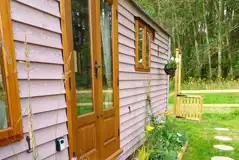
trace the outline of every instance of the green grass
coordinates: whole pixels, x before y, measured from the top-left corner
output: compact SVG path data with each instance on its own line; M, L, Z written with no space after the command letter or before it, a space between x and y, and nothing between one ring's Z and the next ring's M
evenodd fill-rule
M186 95L202 95L204 98L204 104L239 104L239 93L204 93L200 94L194 93L191 94L192 93ZM172 104L174 103L174 96L171 96L169 99L169 103Z
M201 122L186 120L178 119L176 122L176 129L182 133L184 133L188 136L189 142L189 146L184 156L184 160L209 160L213 156L228 156L236 160L239 160L239 109L235 110L227 109L215 109L213 110L205 110L205 113L203 115L203 121ZM220 151L213 148L214 144L227 144L232 146L236 149L233 151ZM213 138L217 135L223 136L228 136L234 139L230 142L221 142ZM230 131L226 132L214 131L214 127L225 127L230 129Z

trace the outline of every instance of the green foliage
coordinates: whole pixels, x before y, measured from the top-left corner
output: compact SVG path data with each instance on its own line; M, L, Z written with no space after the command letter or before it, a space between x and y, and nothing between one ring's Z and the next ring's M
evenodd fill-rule
M146 146L142 146L138 151L138 159L141 160L149 160L149 158L150 152L148 151Z
M173 56L168 62L165 67L168 69L172 69L176 70L177 69L177 65L178 59L175 59Z
M146 130L146 141L142 148L139 150L140 154L138 155L143 155L142 157L146 155L147 155L149 160L177 160L177 156L179 152L187 140L187 139L184 135L180 134L175 131L175 119L170 117L166 118L167 119L163 122L159 121L157 116L152 115L150 118L150 126L147 126ZM166 112L166 115L168 115L168 112ZM140 153L144 151L145 153Z

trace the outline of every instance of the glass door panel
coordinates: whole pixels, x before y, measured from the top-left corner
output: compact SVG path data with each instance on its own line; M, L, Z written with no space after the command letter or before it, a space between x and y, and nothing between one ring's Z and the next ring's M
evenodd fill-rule
M103 96L103 109L107 109L113 107L113 77L112 48L112 6L105 0L101 0L100 8L101 13L100 17L101 35L101 50L102 56L102 78Z
M89 13L88 0L82 0L78 1L72 1L72 16L73 30L74 52L74 66L75 72L76 92L77 112L79 116L82 115L89 113L94 111L92 94L92 76L91 53L91 47L90 34Z
M118 45L115 45L118 43L117 32L117 21L116 17L117 11L116 12L117 5L117 1L113 0L100 0L97 4L100 8L100 12L99 16L100 20L100 37L101 55L100 55L102 67L102 80L101 78L102 89L100 97L102 97L101 103L104 103L99 106L102 113L100 120L100 137L101 159L105 159L111 156L119 150L119 136L118 132L119 126L119 118L117 112L118 96L117 80L118 70L117 72L118 66Z

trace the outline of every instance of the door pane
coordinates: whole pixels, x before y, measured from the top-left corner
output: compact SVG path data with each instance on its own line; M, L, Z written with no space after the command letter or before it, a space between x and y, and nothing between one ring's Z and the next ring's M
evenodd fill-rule
M107 0L101 0L101 15L100 19L101 25L101 39L102 59L102 73L103 93L103 108L106 109L113 107L113 76L112 57L112 7L107 2Z
M3 61L2 56L0 59L1 64L0 65L0 130L3 129L8 128L9 126L8 120L9 120L7 101L7 96L5 88L4 79L3 79L5 75L4 74L3 64L2 63ZM2 51L0 47L0 55L1 57L2 55Z
M81 115L93 112L92 87L92 80L91 51L90 40L89 13L88 0L81 0L79 1L72 1L72 12L73 28L74 50L74 61L75 69L76 91L76 95L77 111L78 115Z
M139 66L142 66L143 60L142 60L143 46L143 28L141 27L137 28L139 29L138 32L138 62Z

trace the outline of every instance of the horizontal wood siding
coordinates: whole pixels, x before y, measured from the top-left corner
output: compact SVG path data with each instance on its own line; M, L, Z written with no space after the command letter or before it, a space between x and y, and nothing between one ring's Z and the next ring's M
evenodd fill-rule
M61 160L65 160L69 159L68 150L68 138L66 106L64 82L63 81L63 65L62 44L61 35L60 2L56 0L11 0L11 12L15 45L15 51L17 62L17 66L16 70L18 75L19 83L19 89L21 100L22 121L23 123L24 139L20 141L0 148L0 159L5 159L10 160L15 158L21 160L32 160L32 154L27 153L28 145L25 139L29 135L28 120L27 114L29 104L31 105L33 115L32 120L38 155L37 159L41 159L51 160L56 159ZM57 137L64 137L66 144L66 148L61 152L56 152L55 141ZM30 83L28 80L28 76L26 68L25 47L24 45L25 37L28 44L28 50L30 58L30 69L29 73ZM27 98L30 96L30 100Z
M140 11L128 1L123 0L119 0L119 13L118 17L119 23L119 72L120 104L120 145L124 152L119 158L121 160L125 160L130 155L142 144L142 140L144 136L144 132L145 126L148 120L147 116L149 108L146 106L147 90L150 90L151 104L151 109L154 114L166 109L168 101L167 99L168 91L168 77L162 70L169 57L169 43L170 37L156 26ZM155 39L151 43L151 72L141 72L135 71L135 21L134 16L139 16L152 26L156 31ZM148 86L149 80L150 78L150 86Z

